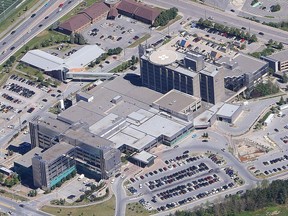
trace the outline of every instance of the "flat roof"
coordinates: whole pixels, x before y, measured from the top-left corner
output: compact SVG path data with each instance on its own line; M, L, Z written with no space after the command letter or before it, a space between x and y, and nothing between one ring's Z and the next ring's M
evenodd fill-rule
M40 117L34 120L34 121L38 123L39 126L43 126L51 130L56 131L59 133L62 133L67 130L70 126L70 125L65 122L63 122L49 116L50 117Z
M35 153L39 154L44 150L39 147L36 147L32 149L28 152L15 160L14 163L16 163L24 167L29 168L31 165L32 167L32 159L35 154Z
M101 135L107 131L109 129L119 122L124 120L124 119L115 114L111 113L109 114L98 121L89 127L90 132L91 132L97 135Z
M158 99L154 102L153 103L160 106L160 107L164 107L179 113L180 112L181 112L186 108L190 106L194 103L198 101L200 101L200 99L194 96L186 94L177 90L172 90L170 91Z
M157 50L159 51L154 51L150 56L149 58L152 63L158 65L167 65L171 64L176 61L178 57L176 52L171 50Z
M218 66L210 64L205 64L205 65L204 69L200 70L200 73L213 77L217 75L219 73L217 72L222 72L222 68L219 68Z
M45 151L41 153L42 159L46 161L50 162L56 159L60 156L67 153L69 151L75 147L65 142L61 142L59 143L54 145Z
M210 120L213 116L215 113L209 110L207 110L201 113L201 114L194 118L193 123L195 127L206 127L210 126Z
M152 160L156 158L156 156L150 153L145 151L142 151L132 156L132 158L133 158L146 164L147 164Z
M168 137L171 137L178 132L184 128L186 126L179 123L166 118L158 115L155 115L149 119L142 124L138 126L136 125L132 125L131 127L148 134L155 137L158 137L163 134L164 135Z
M225 103L219 110L217 113L217 115L228 117L232 117L236 111L240 108L240 105L230 104Z
M268 56L266 56L274 60L281 61L287 61L288 59L288 50L285 50L278 52Z
M249 74L253 73L261 68L267 64L269 64L268 63L264 61L253 57L248 55L246 55L239 53L232 59L237 62L239 67L243 73L247 73Z
M86 128L80 127L76 129L70 129L64 134L68 137L77 140L79 144L85 144L89 146L104 149L109 149L115 145L110 141L106 139L96 135L92 133Z
M66 122L70 124L75 123L80 121L85 122L89 125L92 125L99 120L103 118L103 115L101 115L90 110L86 108L84 107L86 106L80 106L74 105L68 109L63 111L59 114L58 113L57 118L58 120Z

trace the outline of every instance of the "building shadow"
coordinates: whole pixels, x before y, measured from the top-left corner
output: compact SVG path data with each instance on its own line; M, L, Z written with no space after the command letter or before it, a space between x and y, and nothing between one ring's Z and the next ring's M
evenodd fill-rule
M124 79L128 81L133 85L138 86L142 86L141 77L140 75L129 73L127 73L124 77Z

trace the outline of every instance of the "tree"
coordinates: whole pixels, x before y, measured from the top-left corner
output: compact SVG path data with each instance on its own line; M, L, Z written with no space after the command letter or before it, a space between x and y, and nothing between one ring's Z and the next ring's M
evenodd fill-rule
M280 107L281 105L285 104L285 100L284 100L283 96L281 96L279 102Z
M275 42L271 39L268 40L268 45L271 45Z
M286 73L283 73L282 79L283 83L287 83L288 81L288 77Z
M252 43L253 42L257 42L257 40L258 40L256 35L254 34L253 34L250 39Z
M29 50L29 46L26 45L24 48L26 54Z
M273 4L270 8L272 13L273 12L276 12L281 10L281 6L278 4L274 5Z
M9 59L11 63L14 63L16 61L16 57L12 55L12 57L11 55Z
M284 47L282 42L279 42L278 46L279 47L277 48L282 50L283 48Z

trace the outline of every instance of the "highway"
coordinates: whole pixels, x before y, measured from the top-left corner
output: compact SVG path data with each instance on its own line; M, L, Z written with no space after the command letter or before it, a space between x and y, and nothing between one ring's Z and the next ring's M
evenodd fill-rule
M32 14L21 23L18 27L13 30L3 38L0 42L0 65L2 65L9 57L15 53L21 48L28 42L41 32L51 25L67 13L81 2L77 0L69 0L71 1L63 0L51 0L49 1L43 2L43 6L36 11L32 18ZM59 4L64 3L62 7L62 11L59 12Z
M180 13L184 14L186 17L190 16L193 18L204 18L213 17L213 21L221 23L228 26L232 26L240 28L245 26L248 32L250 28L250 34L256 34L259 39L264 38L262 39L268 40L273 38L273 40L288 44L288 32L258 23L244 18L238 17L232 12L225 12L203 5L194 2L189 0L156 0L158 1L150 0L145 0L144 2L151 5L155 5L160 7L167 8L177 7ZM262 32L265 34L263 36L259 35L258 32Z

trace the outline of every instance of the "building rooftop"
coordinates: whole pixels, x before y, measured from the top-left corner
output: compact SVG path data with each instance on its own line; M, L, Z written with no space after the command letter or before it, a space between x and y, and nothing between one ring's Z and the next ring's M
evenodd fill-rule
M278 52L268 56L266 56L277 61L287 61L288 59L288 50L284 50L279 52Z
M192 104L198 101L200 101L200 99L191 95L186 94L181 92L177 90L171 90L160 98L153 102L153 104L159 105L161 107L168 108L168 109L178 113L183 111L184 110Z
M81 127L76 129L71 129L66 132L65 135L70 138L76 140L77 145L80 146L84 144L84 145L103 149L109 149L115 145L110 141L104 138L98 136L90 132L89 132L88 128L85 128Z
M159 51L154 51L149 57L151 62L157 65L168 65L174 63L178 58L177 52L170 50L157 50Z
M210 121L212 117L213 117L215 113L209 110L207 110L201 113L201 114L194 118L193 123L195 127L195 128L208 127L210 126Z
M156 158L156 156L150 153L145 151L142 151L138 153L134 155L133 154L133 158L146 164L147 164L152 160Z
M40 117L34 120L38 123L39 126L43 126L54 131L57 131L58 133L62 133L69 129L70 125L64 122L58 120L49 116L50 117Z
M150 135L154 137L158 137L161 135L166 135L164 136L170 137L172 136L179 131L182 130L185 125L183 125L179 123L165 117L163 117L159 115L155 115L149 119L142 124L138 126L136 125L132 125L131 127L137 130L141 131Z
M253 57L248 55L246 55L239 53L232 59L237 62L239 67L243 73L245 73L249 74L253 73L263 67L268 63L264 61Z
M235 112L240 108L240 105L230 104L225 103L219 110L217 113L217 115L228 117L232 117Z
M78 104L74 105L68 109L63 111L59 114L58 113L57 119L67 123L70 124L72 124L81 121L81 122L85 122L89 125L91 125L102 118L103 118L103 115L101 115L86 108L84 107L86 106L78 106L76 105ZM84 103L88 104L85 102L81 101L77 103Z
M95 19L96 19L102 15L103 14L108 12L109 10L109 6L103 2L97 2L93 4L89 7L83 11L79 13L84 13L89 17L94 20Z
M72 32L77 30L90 23L91 21L87 15L85 14L76 14L76 15L72 17L66 21L60 24L58 28L60 29L64 29Z
M60 70L64 68L64 67L69 69L78 68L82 68L89 64L92 61L99 57L104 51L99 46L95 45L86 45L82 47L77 51L67 58L65 59L60 58L41 50L32 50L27 52L21 59L21 61L33 66L41 69L45 71Z
M38 147L36 147L32 149L28 152L19 158L18 158L13 162L20 165L26 168L28 168L32 166L32 159L36 152L36 154L39 154L44 150Z
M51 162L55 159L56 159L60 156L67 153L68 152L75 147L65 142L59 142L61 143L57 144L54 145L50 148L40 154L41 155L43 160L50 162Z
M204 68L204 70L203 68L200 72L203 74L213 77L217 75L220 70L222 71L222 68L219 68L218 66L210 64L206 64Z
M161 11L159 9L148 6L141 3L136 2L132 0L122 0L118 6L117 7L118 10L121 10L137 16L148 20L153 21L158 17Z

